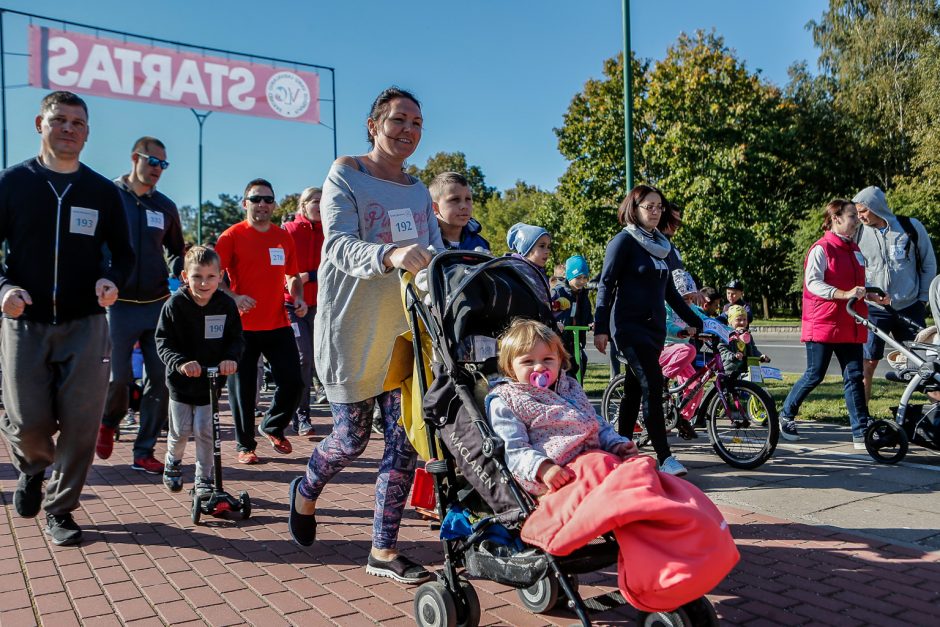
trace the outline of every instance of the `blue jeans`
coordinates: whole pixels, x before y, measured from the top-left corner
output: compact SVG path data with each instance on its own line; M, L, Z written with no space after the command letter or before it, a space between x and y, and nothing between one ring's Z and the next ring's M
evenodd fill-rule
M806 342L807 369L788 394L784 402L780 420L791 420L797 415L804 400L823 380L834 353L839 362L844 382L844 395L853 437L863 437L869 421L869 414L864 392L861 344Z
M152 457L161 428L167 422L169 399L165 378L165 366L158 354L155 341L155 331L164 300L150 303L142 304L120 301L108 308L107 315L112 346L111 371L103 417L102 424L111 428L117 427L126 414L129 406L129 386L133 381L132 355L134 344L139 342L144 360L143 392L141 400L139 429L133 447L133 459Z

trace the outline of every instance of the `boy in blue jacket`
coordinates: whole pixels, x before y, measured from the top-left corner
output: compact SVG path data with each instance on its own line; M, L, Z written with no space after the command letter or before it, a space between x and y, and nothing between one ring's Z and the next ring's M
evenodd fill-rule
M455 172L443 172L434 178L429 188L431 194L433 207L445 246L449 250L472 250L490 253L490 244L481 234L481 225L473 217L473 202L472 193L467 180L463 175Z

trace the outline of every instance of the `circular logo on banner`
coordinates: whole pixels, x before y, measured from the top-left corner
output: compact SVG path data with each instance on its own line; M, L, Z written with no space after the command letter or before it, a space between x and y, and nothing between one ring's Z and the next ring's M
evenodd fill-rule
M274 111L283 117L294 118L301 116L307 111L311 101L310 91L303 79L293 72L281 71L272 75L266 85L266 96L269 104Z

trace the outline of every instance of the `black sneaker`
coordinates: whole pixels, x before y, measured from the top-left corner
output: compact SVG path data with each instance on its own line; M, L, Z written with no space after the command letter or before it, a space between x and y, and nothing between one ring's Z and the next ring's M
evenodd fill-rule
M71 514L56 515L57 514L47 514L47 524L44 530L54 544L58 546L64 546L77 544L81 542L82 538L82 533L81 529L75 522Z
M795 420L791 419L781 419L780 423L781 431L780 435L786 440L791 441L795 441L799 440L799 436Z
M383 561L375 558L370 554L368 558L366 570L368 574L381 577L387 577L406 584L418 584L432 579L432 574L423 567L404 556L400 555L389 561Z
M163 475L163 484L172 492L177 492L181 491L183 487L183 483L181 471L181 460L176 460L169 464L166 464Z
M680 418L677 423L677 430L680 437L685 440L693 440L698 438L698 435L691 423L683 418Z
M298 513L295 508L295 503L298 487L304 477L297 477L289 484L289 505L290 509L289 513L288 522L289 533L294 541L301 546L310 546L315 542L317 525L315 514L311 514L307 515Z
M16 511L21 517L30 518L35 517L40 510L43 497L42 487L44 472L33 475L28 475L24 473L20 473L13 499Z

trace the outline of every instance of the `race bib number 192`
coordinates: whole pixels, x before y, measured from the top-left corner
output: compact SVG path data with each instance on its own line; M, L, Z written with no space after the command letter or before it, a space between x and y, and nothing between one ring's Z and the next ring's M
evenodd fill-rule
M398 243L416 240L418 235L412 210L407 208L401 209L388 210L388 214L390 222L391 236L393 243Z

